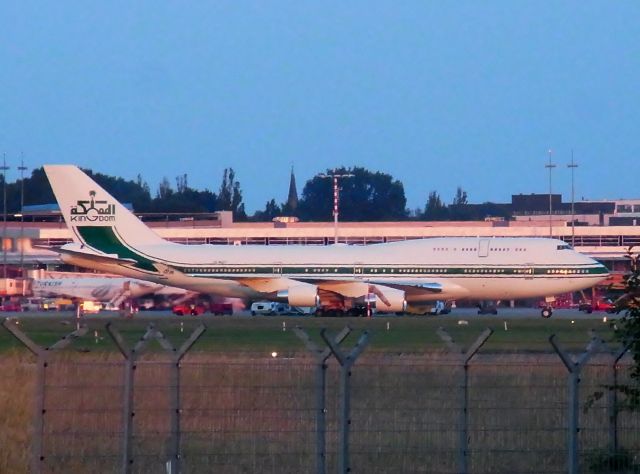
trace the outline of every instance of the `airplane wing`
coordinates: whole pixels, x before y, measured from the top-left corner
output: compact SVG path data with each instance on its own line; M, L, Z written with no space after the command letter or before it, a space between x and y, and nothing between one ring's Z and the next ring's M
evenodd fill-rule
M388 280L365 280L372 284L381 285L388 285L395 288L422 290L431 293L442 293L444 287L442 283L432 282L426 282L423 280Z
M382 303L382 307L390 311L401 311L406 302L430 301L446 298L457 298L467 290L451 283L429 282L418 279L402 279L382 278L354 280L278 277L242 277L233 275L224 279L234 281L268 298L287 298L292 306L313 306L317 294L330 294L343 298L367 298L373 295ZM173 267L154 262L154 266L168 285L179 286L191 278Z
M276 278L252 278L235 278L236 281L259 292L267 294L274 294L301 285L315 285L319 291L349 298L365 298L372 294L387 307L399 308L403 306L403 300L408 302L440 299L447 288L443 284L436 282L427 282L419 280L398 280L392 281L388 279L374 280L365 279L356 281L350 280L341 280L295 279L282 277ZM453 292L462 290L457 287L449 289Z

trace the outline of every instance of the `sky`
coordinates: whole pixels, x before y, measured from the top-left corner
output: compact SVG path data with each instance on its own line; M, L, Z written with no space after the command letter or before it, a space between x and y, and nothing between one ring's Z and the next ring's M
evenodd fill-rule
M263 209L267 200L286 201L290 169L293 165L299 189L315 174L337 166L361 166L390 174L404 183L409 208L423 207L431 190L450 203L459 185L468 193L470 202L509 202L512 193L549 193L548 150L557 166L553 171L553 190L571 199L571 150L579 166L575 171L576 199L640 198L637 175L640 143L640 1L348 1L170 1L0 1L0 153L7 153L8 181L15 181L21 154L30 168L50 163L69 163L132 180L140 173L154 192L161 180L186 173L191 188L218 190L225 167L235 168L248 211Z

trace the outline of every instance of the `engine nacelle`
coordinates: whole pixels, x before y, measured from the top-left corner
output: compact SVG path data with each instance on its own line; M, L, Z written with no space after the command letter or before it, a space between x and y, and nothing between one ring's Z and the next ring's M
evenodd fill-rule
M407 309L407 304L404 291L393 288L377 286L380 294L376 293L376 310L384 312L403 312Z
M304 283L300 283L291 286L286 290L277 291L277 297L280 298L286 299L290 306L311 307L316 307L319 303L318 288L314 285Z

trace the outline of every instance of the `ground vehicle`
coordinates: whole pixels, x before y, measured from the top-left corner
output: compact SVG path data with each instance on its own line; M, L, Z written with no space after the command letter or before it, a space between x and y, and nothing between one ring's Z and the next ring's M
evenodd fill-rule
M430 313L431 315L435 315L446 314L450 313L451 308L444 303L445 302L438 300L440 301L436 301L435 305L431 308Z
M39 298L29 298L24 300L23 300L21 304L22 311L37 311L41 310L42 304L42 300Z
M154 309L155 305L154 299L150 298L146 298L138 301L138 306L140 310L150 310Z
M232 304L228 303L212 303L210 306L210 312L215 315L232 315L233 313L233 308Z
M256 302L251 305L251 315L265 315L288 314L292 312L292 311L289 305L282 303L266 301L262 301L260 302Z
M102 308L102 304L97 302L92 301L88 300L90 301L85 301L81 303L81 311L86 314L95 314L99 313Z
M591 313L594 311L605 311L609 313L615 312L616 308L615 304L611 300L607 298L597 299L593 303L587 300L580 303L578 307L579 310L584 312Z
M41 309L47 311L52 311L71 310L76 308L72 300L65 298L44 298L41 303Z
M113 303L109 302L102 304L102 310L109 311L119 311L120 309L121 308L117 305Z
M330 306L321 306L316 309L314 315L320 317L367 317L372 316L377 313L375 305L358 305L346 310L344 310L338 307ZM384 314L384 311L379 313Z
M172 310L173 313L180 316L185 315L191 315L198 316L204 314L206 310L205 306L201 304L178 304L173 307Z
M260 315L270 315L275 314L276 307L277 303L273 302L266 301L256 302L251 305L251 316Z
M431 304L409 305L404 312L397 312L394 314L401 315L405 314L414 315L441 315L447 314L451 312L451 303L446 303L443 301L439 300Z
M0 305L0 311L9 312L18 312L22 311L22 307L19 303L10 301L6 301Z
M478 304L478 315L490 314L497 315L498 313L497 305L493 303L486 302ZM542 314L544 318L550 317L550 311L549 316L545 315L545 311L549 311L545 306L542 310L543 312Z
M46 298L42 300L41 305L41 309L45 311L53 310L57 310L55 299L47 298Z

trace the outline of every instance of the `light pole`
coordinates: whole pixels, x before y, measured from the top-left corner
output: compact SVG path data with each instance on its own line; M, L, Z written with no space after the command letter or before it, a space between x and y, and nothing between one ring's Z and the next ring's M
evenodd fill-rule
M3 154L3 165L0 169L2 171L3 191L3 227L2 240L3 262L3 278L6 279L7 275L7 257L5 244L7 227L7 206L6 183L6 171L10 169L6 164L6 154Z
M575 200L575 194L574 175L575 169L579 166L574 161L573 148L571 154L571 163L566 166L571 169L571 211L572 221L571 225L572 231L572 247L575 247L575 206L574 208Z
M549 237L552 238L552 169L556 167L556 165L552 163L551 159L552 151L551 149L548 150L549 162L544 167L549 169Z
M24 204L24 172L27 168L24 164L24 154L21 154L21 162L19 167L17 168L20 172L21 185L20 206L20 217L21 221L20 232L20 260L21 276L23 279L23 294L24 292L24 280L25 276L24 263L24 216L23 212Z
M323 178L329 178L333 180L333 205L334 227L334 243L337 244L338 242L338 227L339 205L339 188L338 183L339 179L352 177L356 175L349 173L337 173L335 169L332 173L328 174L321 173L316 176Z

